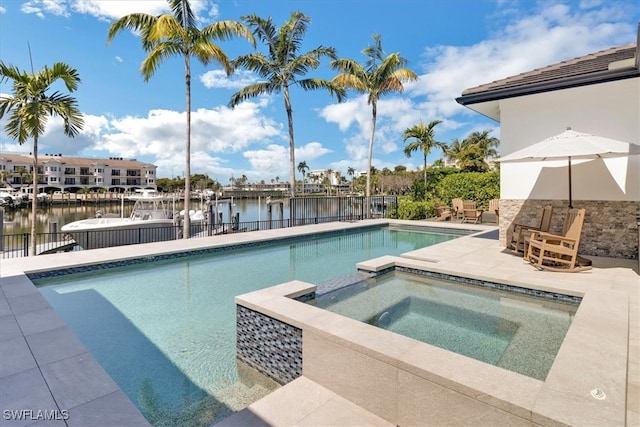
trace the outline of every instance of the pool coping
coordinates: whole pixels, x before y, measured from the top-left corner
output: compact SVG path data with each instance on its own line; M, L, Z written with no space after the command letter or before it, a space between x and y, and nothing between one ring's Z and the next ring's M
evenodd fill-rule
M60 421L69 425L87 425L90 419L92 424L149 425L134 406L119 389L110 391L110 378L104 376L104 371L84 349L39 293L25 274L80 265L100 264L111 260L126 259L187 251L248 241L273 239L282 236L301 236L310 232L340 229L358 228L364 225L407 224L462 229L479 232L496 230L495 226L388 220L361 221L354 223L331 223L196 239L154 243L114 249L105 249L14 259L0 260L0 321L3 326L0 330L0 345L10 343L4 348L19 355L13 366L17 371L10 375L0 375L0 407L43 408L53 404L61 411L61 402L77 404L71 418ZM438 249L403 255L421 258L430 264L430 268L453 268L446 258L453 256L457 267L466 267L464 260L469 258L472 269L463 269L468 276L477 273L479 265L487 269L486 259L480 263L475 257L476 248L471 245L469 250L442 248L439 244ZM85 393L85 403L69 400L69 386L74 373L89 380L89 393ZM560 273L543 274L542 280L530 280L543 288L558 277L567 277L565 291L580 290L585 284ZM620 274L616 269L602 272L607 275L605 288L610 289ZM522 274L523 269L520 265L504 274L507 278L529 280ZM43 349L56 354L54 362L37 356ZM632 280L633 292L637 293L637 275L631 279L621 278L622 282ZM27 425L28 421L12 421L10 425ZM630 362L632 374L637 372L637 363ZM587 280L587 287L604 287ZM634 295L632 306L637 308L638 295ZM504 248L491 247L490 251L498 253ZM496 273L495 268L489 266L488 276ZM636 340L630 343L635 352L638 344ZM633 324L636 329L637 319L633 316ZM0 348L3 357L7 352Z
M312 347L317 354L312 354L303 347L303 354L312 362L303 361L303 376L356 403L393 424L402 425L415 421L416 412L422 413L418 419L427 420L428 414L415 407L408 407L402 403L402 385L398 377L410 375L521 419L540 425L626 425L627 350L629 335L629 298L625 292L603 289L591 289L581 292L561 286L545 286L547 291L555 293L570 293L583 299L545 382L518 374L350 319L295 300L295 298L315 291L317 285L296 281L292 281L271 288L255 291L235 297L237 304L302 329L304 345ZM358 264L359 269L367 271L385 271L395 267L434 271L433 261L419 261L413 258L387 256ZM324 353L322 347L332 347L326 343L332 343L350 354L354 360L359 355L367 359L374 371L367 371ZM380 366L386 366L393 371L388 380L394 384L373 396L366 390L375 386L378 374L385 369ZM318 358L332 359L335 365L343 365L334 372L325 372L313 362ZM605 391L606 400L597 400L591 393L599 388ZM475 414L464 413L464 417L480 416L488 410L482 405ZM354 384L355 378L349 376L349 372L358 372L358 385ZM530 289L531 284L522 282L517 284ZM438 412L438 408L429 407L428 411ZM317 339L322 344L309 344ZM488 280L478 274L478 280ZM343 381L335 379L342 375Z

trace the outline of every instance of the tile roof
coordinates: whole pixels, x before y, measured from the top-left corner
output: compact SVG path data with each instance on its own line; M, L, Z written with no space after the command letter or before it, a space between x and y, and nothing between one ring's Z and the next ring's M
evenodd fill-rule
M530 71L464 90L461 96L473 95L507 89L511 89L580 76L584 76L593 73L604 72L609 70L609 64L613 62L634 58L637 49L636 44L630 44L604 50Z

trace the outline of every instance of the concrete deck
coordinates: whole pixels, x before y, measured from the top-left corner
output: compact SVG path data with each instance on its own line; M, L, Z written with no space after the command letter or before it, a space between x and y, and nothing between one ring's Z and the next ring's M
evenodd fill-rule
M0 425L30 425L42 420L37 411L53 411L56 418L52 425L86 426L113 425L149 425L140 413L86 350L28 279L25 273L102 263L110 261L260 240L362 226L361 223L332 223L292 228L141 245L0 261L0 408L4 412ZM637 260L591 258L595 267L590 271L570 274L538 271L500 246L495 238L496 226L438 223L424 225L461 228L488 232L484 235L463 238L406 254L407 259L428 263L435 270L468 277L481 277L490 281L522 283L534 288L561 289L570 294L579 295L590 289L605 289L624 293L629 299L628 372L626 382L626 425L640 425L640 279ZM386 421L303 376L225 421L223 425L390 425ZM17 416L8 417L5 410L32 410ZM609 368L606 358L600 367L605 373ZM288 396L296 396L295 412ZM374 220L363 224L384 223L389 220ZM307 397L301 405L300 396Z

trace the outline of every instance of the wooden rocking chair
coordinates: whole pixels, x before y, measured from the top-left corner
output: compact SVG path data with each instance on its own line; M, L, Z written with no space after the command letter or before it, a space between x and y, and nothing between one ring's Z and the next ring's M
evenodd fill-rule
M516 253L522 252L525 257L527 254L528 244L532 231L539 231L548 232L551 224L553 209L554 208L550 205L543 207L541 221L539 226L533 226L515 223L514 222L509 248L513 250Z
M499 199L490 199L489 204L488 211L494 213L496 218L496 224L499 224Z
M435 201L434 206L436 214L435 220L438 221L444 221L449 220L452 218L452 214L451 210L447 207L444 207L439 204L439 202Z
M585 216L585 209L570 209L565 219L564 235L556 235L545 232L537 231L532 232L528 247L527 258L536 268L541 269L564 272L573 272L591 269L591 265L581 265L578 261L578 251L583 224Z
M478 209L475 201L463 201L463 210L462 223L472 223L476 224L482 221L482 209Z
M454 218L457 219L463 219L464 213L464 211L463 200L459 198L455 198L451 200L452 206L452 213Z

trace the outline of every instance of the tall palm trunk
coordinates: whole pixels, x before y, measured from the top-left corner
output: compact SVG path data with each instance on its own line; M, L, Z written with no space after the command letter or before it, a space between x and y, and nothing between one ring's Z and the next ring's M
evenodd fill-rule
M293 127L292 106L291 106L289 90L287 85L285 85L283 93L284 95L284 100L288 121L289 141L290 163L289 167L290 171L290 186L291 198L295 197L295 153L294 132Z
M425 189L426 191L427 181L427 156L428 155L424 154L424 183Z
M372 163L373 147L375 130L376 126L377 110L377 104L375 100L372 100L372 126L370 139L368 153L367 181L366 184L366 196L370 198L371 192L371 171Z
M33 163L32 180L32 186L33 190L31 211L32 209L31 218L31 244L30 255L34 256L37 255L36 228L37 204L37 183L38 185L37 176L38 154L38 138L37 133L34 137L34 145L33 150L34 159Z
M190 143L191 105L191 95L190 84L191 80L190 61L190 55L185 51L185 71L186 93L186 119L187 123L186 128L186 144L185 148L186 152L185 156L186 160L185 171L185 182L184 205L183 236L184 239L189 238L190 230L190 215L189 217L190 203L191 173L190 170Z

